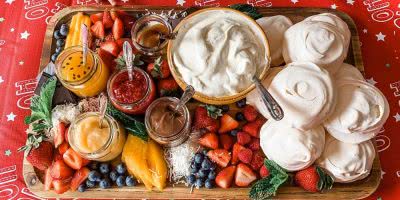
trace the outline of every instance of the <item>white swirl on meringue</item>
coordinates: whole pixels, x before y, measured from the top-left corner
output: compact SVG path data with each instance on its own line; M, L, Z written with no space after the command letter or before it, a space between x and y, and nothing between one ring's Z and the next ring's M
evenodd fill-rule
M338 70L334 76L335 78L335 80L350 79L360 80L363 81L365 80L362 74L357 68L352 65L345 63L343 63L341 67Z
M335 182L346 183L353 182L357 180L360 180L368 176L372 167L375 156L375 151L373 143L369 140L359 144L355 144L345 143L335 139L334 137L327 136L324 150L320 158L316 160L316 165L317 165L325 169L329 175L333 177Z
M353 80L345 80L336 81L337 85L338 95L337 104L335 110L332 114L326 121L324 125L330 134L338 140L348 143L360 143L369 140L378 134L383 125L386 121L389 115L389 105L387 100L380 90L365 81Z
M282 54L282 45L283 37L285 32L289 27L293 25L292 21L287 17L282 15L277 15L275 16L262 17L262 18L256 20L256 21L261 27L264 31L265 32L269 42L271 55L271 65L274 66L278 66L284 62Z
M260 131L260 144L262 149L266 156L288 171L295 171L303 169L313 164L316 159L319 158L323 150L325 142L325 131L323 127L319 126L313 129L306 131L302 131L298 129L292 128L282 121L278 121L268 120L262 127Z
M287 63L298 61L307 61L312 62L323 68L327 69L330 73L334 74L343 62L346 56L345 50L347 47L346 43L337 27L329 23L316 21L302 21L292 26L285 32L284 36L282 53L285 61Z
M280 105L284 112L284 117L282 120L286 122L289 126L303 130L307 130L315 127L319 125L331 114L336 102L336 94L332 79L327 71L310 62L295 62L289 64L275 76L268 88L271 94Z

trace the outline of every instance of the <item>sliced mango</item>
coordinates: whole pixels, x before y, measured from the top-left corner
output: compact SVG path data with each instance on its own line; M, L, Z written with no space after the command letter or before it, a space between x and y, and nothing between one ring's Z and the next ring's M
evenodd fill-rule
M168 169L164 156L162 148L155 142L155 141L151 140L148 143L148 157L147 161L148 161L153 180L153 185L159 190L163 190L166 186L166 182L168 174Z
M90 29L91 23L90 17L86 15L81 12L79 12L73 16L69 27L69 32L67 36L66 41L65 48L72 46L81 45L82 45L81 36L81 25L84 24Z

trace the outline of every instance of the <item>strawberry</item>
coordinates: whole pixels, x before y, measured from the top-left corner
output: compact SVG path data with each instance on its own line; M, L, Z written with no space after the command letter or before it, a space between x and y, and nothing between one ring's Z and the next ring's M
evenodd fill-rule
M216 183L219 187L227 189L228 188L231 186L234 176L236 168L236 166L230 166L221 170L216 177L215 181Z
M252 138L250 144L249 142L248 148L249 148L254 151L256 151L260 150L260 139L256 138Z
M260 168L259 173L261 178L264 178L269 176L269 171L265 165L264 165Z
M169 66L167 61L162 59L162 57L161 56L156 59L155 59L154 63L150 63L147 67L147 72L154 78L166 78L170 75L170 71Z
M113 25L113 21L110 15L110 12L107 10L105 10L103 14L103 19L102 21L105 29L113 28L112 27Z
M105 36L105 32L103 23L100 21L98 21L93 24L95 25L92 25L90 29L93 36L94 36L99 39L103 39Z
M206 147L213 149L217 149L218 147L218 138L216 134L211 132L209 133L203 134L201 138L199 138L198 143L203 146Z
M220 135L219 136L219 140L221 144L222 147L227 150L231 149L232 145L233 147L234 139L228 134L222 134Z
M307 168L297 172L294 177L295 183L304 189L311 192L322 192L331 189L333 185L333 181L332 177L325 173L323 169L317 166L311 166Z
M98 13L90 15L90 19L93 24L94 24L98 21L102 22L103 18L103 13L101 12L102 13Z
M218 131L220 132L218 133L225 133L232 130L237 128L239 126L239 122L238 122L233 118L229 115L228 114L224 114L221 118L221 126Z
M69 143L68 136L69 131L68 133L69 129L69 128L68 126L65 130L65 135L64 133L65 141L65 142Z
M62 194L70 189L70 187L71 179L68 179L64 180L55 180L52 182L54 189L54 191L58 194Z
M114 41L107 41L103 43L100 46L101 49L111 54L115 57L117 57L120 51L120 50L117 45Z
M227 150L223 149L214 149L216 150L212 150L208 151L207 155L210 159L211 160L216 163L220 166L222 167L226 167L228 164L231 158L231 156L229 152Z
M99 48L97 52L105 64L110 70L110 71L114 71L116 68L115 62L114 61L115 57L110 53L105 50L104 50L100 48Z
M248 164L250 163L252 159L253 153L250 149L245 148L241 150L240 150L238 154L238 159L242 162Z
M86 166L91 163L91 161L84 158L82 158L82 166Z
M237 163L239 160L238 156L240 151L246 148L241 145L237 143L236 142L233 146L232 151L232 156L231 163L233 164L237 164Z
M118 18L119 18L118 12L116 10L112 9L111 11L110 9L110 15L112 20L114 21Z
M254 121L246 124L242 127L242 130L246 132L252 136L258 138L259 138L259 132L261 127L265 122L265 120L261 118L259 118Z
M50 174L50 168L46 169L46 171L44 179L44 190L47 191L51 190L53 186L52 183L53 179Z
M240 187L245 187L249 186L252 182L256 180L257 178L256 174L251 170L252 169L245 164L241 163L237 165L237 169L235 175L235 184Z
M178 90L179 92L179 87L174 78L173 77L169 77L169 78L159 80L158 84L158 88L159 94L161 97L166 96L177 96Z
M63 155L69 148L69 144L67 142L63 142L58 148L58 151L60 155Z
M244 116L247 121L251 122L255 121L258 115L258 113L256 109L254 107L250 105L246 105L243 110L242 112Z
M251 168L254 170L259 170L263 165L264 161L264 157L261 152L254 152L252 158L251 162L250 163Z
M193 127L195 130L206 129L211 132L216 132L219 128L219 121L217 120L218 116L220 116L222 111L216 107L211 105L208 105L204 106L200 106L196 107L194 115L194 118Z
M87 178L89 174L90 170L88 168L84 167L75 172L71 181L71 186L70 186L72 191L76 191L80 184L84 182Z
M56 148L63 143L63 142L65 138L65 131L66 127L65 123L61 122L60 122L55 130L54 136L53 140L54 138L54 145Z
M71 177L73 174L73 170L66 164L65 164L63 160L58 160L54 162L53 161L53 165L52 163L50 174L53 179L59 179L64 180Z
M241 145L245 145L251 142L251 136L245 132L240 131L240 132L237 133L237 142Z
M112 32L108 32L105 37L104 40L106 42L111 41L115 41L114 36Z
M61 156L59 152L60 151L56 151L54 154L54 156L53 161L62 160L63 160L62 154Z
M124 29L122 20L118 18L116 18L113 25L112 30L112 32L114 36L115 40L121 39L124 34Z
M54 149L52 143L51 143L47 141L41 141L43 142L38 142L38 147L36 148L31 148L26 158L28 162L38 169L43 171L44 170L51 166L53 158L53 151Z
M71 148L69 148L63 155L63 159L66 164L73 169L77 170L81 168L83 166L83 162L82 157Z

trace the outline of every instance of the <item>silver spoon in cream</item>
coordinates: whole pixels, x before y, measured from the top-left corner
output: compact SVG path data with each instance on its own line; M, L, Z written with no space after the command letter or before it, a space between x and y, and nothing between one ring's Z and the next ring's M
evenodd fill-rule
M263 85L256 75L254 75L252 79L259 93L271 116L274 120L279 121L284 118L284 113L282 109L275 99L273 97Z

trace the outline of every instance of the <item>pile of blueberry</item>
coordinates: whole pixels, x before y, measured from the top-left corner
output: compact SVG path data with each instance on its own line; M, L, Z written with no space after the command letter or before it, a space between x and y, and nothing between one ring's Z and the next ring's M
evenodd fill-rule
M216 170L215 172L216 166L216 165L209 160L206 155L208 151L204 151L201 153L196 153L191 163L190 170L190 174L187 178L187 182L190 186L194 186L198 189L204 186L205 188L210 189L214 187L215 186Z
M127 174L127 169L123 163L118 164L113 170L112 167L109 163L103 163L93 162L88 166L91 170L87 179L85 183L81 184L78 189L78 191L83 192L88 188L92 188L97 185L103 189L110 188L114 182L117 187L130 186L134 186L137 184L137 180Z
M52 55L51 57L51 61L53 61L54 63L58 56L64 48L65 42L65 40L68 34L69 28L67 24L62 24L59 30L56 30L54 33L54 37L56 40L56 46L57 46L55 51Z

